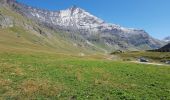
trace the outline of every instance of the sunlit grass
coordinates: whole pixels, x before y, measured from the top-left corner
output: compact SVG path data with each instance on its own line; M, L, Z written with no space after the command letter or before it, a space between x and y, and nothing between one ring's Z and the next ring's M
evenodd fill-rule
M0 52L0 97L3 99L17 99L26 98L33 99L37 98L66 99L169 99L170 87L170 67L164 66L144 65L125 62L111 61L96 59L86 59L82 57L78 57L69 55L56 54L42 53L28 53L24 54L16 53L4 53Z
M77 48L72 45L69 40L64 39L53 33L56 38L49 38L42 36L38 36L28 30L23 29L20 24L23 22L31 24L36 24L25 19L20 15L14 13L8 9L0 9L1 12L7 15L12 16L18 21L17 26L10 28L4 29L0 29L0 99L14 100L33 99L64 99L69 100L79 99L86 100L84 99L99 100L137 100L141 99L148 100L166 100L170 99L170 67L168 66L144 65L140 64L136 64L128 62L107 60L108 55L104 55L95 51L90 51L86 48ZM121 54L119 59L128 59L132 57L134 59L140 56L150 57L153 59L161 59L161 57L166 57L167 60L170 54L160 53L138 52L137 53L134 52ZM83 52L83 53L87 53L83 56L78 54ZM19 24L19 19L21 21Z

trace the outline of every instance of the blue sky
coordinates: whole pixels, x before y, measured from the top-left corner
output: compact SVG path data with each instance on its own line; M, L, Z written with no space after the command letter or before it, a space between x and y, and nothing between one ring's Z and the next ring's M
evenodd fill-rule
M167 36L170 36L170 0L16 0L18 1L34 7L35 7L52 10L59 10L68 8L72 6L72 5L76 5L81 8L82 8L96 16L110 23L118 24L125 27L142 29L146 30L149 34L156 38L161 39Z

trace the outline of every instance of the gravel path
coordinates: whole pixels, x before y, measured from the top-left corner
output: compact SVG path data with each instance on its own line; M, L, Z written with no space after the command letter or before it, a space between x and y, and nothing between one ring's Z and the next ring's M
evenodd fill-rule
M134 63L147 64L153 65L164 66L170 66L170 65L157 63L144 62L134 61L130 61Z

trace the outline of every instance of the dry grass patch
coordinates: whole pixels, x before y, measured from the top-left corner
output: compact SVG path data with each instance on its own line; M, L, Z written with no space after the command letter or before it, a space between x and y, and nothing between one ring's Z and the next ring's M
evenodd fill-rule
M95 86L96 85L101 85L99 84L104 85L108 85L109 83L109 81L108 80L96 79L94 81Z
M4 69L2 70L6 69L4 70L9 70L13 68L15 66L13 64L7 63L2 63L1 61L0 66L1 70Z
M0 87L2 87L10 85L12 82L12 81L8 79L9 80L3 79L1 77L0 82Z
M99 84L106 85L111 85L112 81L112 80L110 79L114 77L109 73L101 73L100 75L101 77L100 78L96 78L94 79L94 83L95 85Z
M13 99L18 100L22 100L22 99L18 97L19 93L20 92L16 91L12 88L7 86L7 87L4 88L7 90L2 96L2 100L6 100L11 98L11 100L15 100ZM0 98L0 100L1 100L1 99Z
M19 76L23 76L24 74L24 73L23 69L22 69L18 67L14 69L14 71L15 75Z
M19 67L17 66L19 65L7 63L0 63L0 69L1 67L0 71L8 73L12 74L10 75L23 76L25 74L23 69Z
M0 100L6 100L4 99L8 97L12 97L16 96L16 94L12 87L11 88L12 80L8 79L2 79L1 77L0 82L0 91L2 94L0 96L1 97Z
M23 82L21 86L21 89L23 93L29 95L33 94L39 90L39 84L35 82L37 81L30 80Z
M37 95L41 95L47 97L52 96L56 96L60 94L60 93L64 88L64 86L56 83L55 84L51 83L47 80L27 80L23 82L20 87L21 91L23 94L24 95L29 97L33 97Z
M76 72L76 77L78 81L83 81L84 79L82 75L83 71L82 73L80 70Z
M97 67L93 67L92 70L92 72L101 74L105 73L105 70L103 68Z
M102 75L102 79L105 80L109 80L114 78L108 71L107 73L103 73Z

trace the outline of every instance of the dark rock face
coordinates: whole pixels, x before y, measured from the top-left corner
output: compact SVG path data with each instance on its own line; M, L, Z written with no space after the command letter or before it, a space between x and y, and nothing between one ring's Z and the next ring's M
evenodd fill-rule
M162 52L170 52L170 43L168 43L168 44L158 49L153 50L151 51Z
M158 50L162 52L170 52L170 43L169 43L163 47L159 49Z

